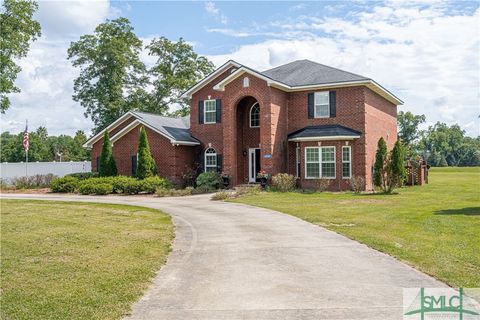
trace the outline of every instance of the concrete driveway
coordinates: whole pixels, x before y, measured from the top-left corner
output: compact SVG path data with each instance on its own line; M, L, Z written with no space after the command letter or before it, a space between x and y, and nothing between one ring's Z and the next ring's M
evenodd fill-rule
M438 287L446 285L388 256L335 233L288 215L269 210L244 205L210 201L207 195L178 198L158 198L113 196L99 197L81 196L5 194L1 197L55 200L101 202L139 205L162 210L171 215L176 226L176 237L173 248L166 264L159 272L144 296L134 305L132 313L127 319L359 319L402 319L402 287Z

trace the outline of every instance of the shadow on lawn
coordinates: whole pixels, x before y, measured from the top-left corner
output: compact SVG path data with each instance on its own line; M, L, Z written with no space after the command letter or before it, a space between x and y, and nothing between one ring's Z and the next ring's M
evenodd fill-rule
M466 207L468 208L454 209L447 209L435 211L434 214L441 215L480 215L480 207Z

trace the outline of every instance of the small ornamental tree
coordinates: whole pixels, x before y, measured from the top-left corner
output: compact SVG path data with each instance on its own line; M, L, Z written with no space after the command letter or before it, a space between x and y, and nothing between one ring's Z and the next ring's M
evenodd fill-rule
M383 138L380 138L378 142L378 148L376 154L376 160L374 166L374 185L382 189L383 192L387 193L391 193L396 187L400 187L403 183L406 177L406 171L404 162L405 158L405 149L399 140L396 142L392 151L389 153L385 142Z
M387 147L385 141L382 136L378 142L375 160L374 169L374 185L381 188L385 191L386 171L386 166L388 155Z
M142 179L156 175L156 166L154 158L152 157L150 149L146 132L142 125L140 132L138 150L137 176L137 178Z
M117 169L114 157L112 151L112 145L109 136L108 130L106 130L104 134L102 150L100 158L99 166L98 171L100 176L117 176Z
M394 187L398 187L402 186L406 178L406 171L404 162L406 154L405 148L401 142L397 140L392 151L391 156L391 164L390 162L391 171L390 176L391 174L390 193Z

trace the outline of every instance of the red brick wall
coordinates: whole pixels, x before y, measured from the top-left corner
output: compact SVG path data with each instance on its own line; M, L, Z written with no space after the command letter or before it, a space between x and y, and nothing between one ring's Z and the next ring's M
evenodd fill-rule
M385 139L389 152L392 148L397 139L397 106L365 87L364 89L365 103L365 150L366 175L367 189L373 189L371 171L374 163L378 140L382 137Z

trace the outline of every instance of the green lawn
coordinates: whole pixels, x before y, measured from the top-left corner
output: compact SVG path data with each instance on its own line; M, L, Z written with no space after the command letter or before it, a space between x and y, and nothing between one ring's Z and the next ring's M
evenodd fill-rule
M130 310L131 306L141 295L156 272L166 260L174 234L174 229L170 217L155 210L138 207L117 205L13 200L1 200L1 319L119 319Z
M396 257L441 280L452 286L473 287L480 287L480 168L435 168L430 171L430 184L425 186L406 187L399 190L398 194L390 195L357 195L350 193L319 193L309 194L268 192L236 199L234 201L277 210L322 226Z

